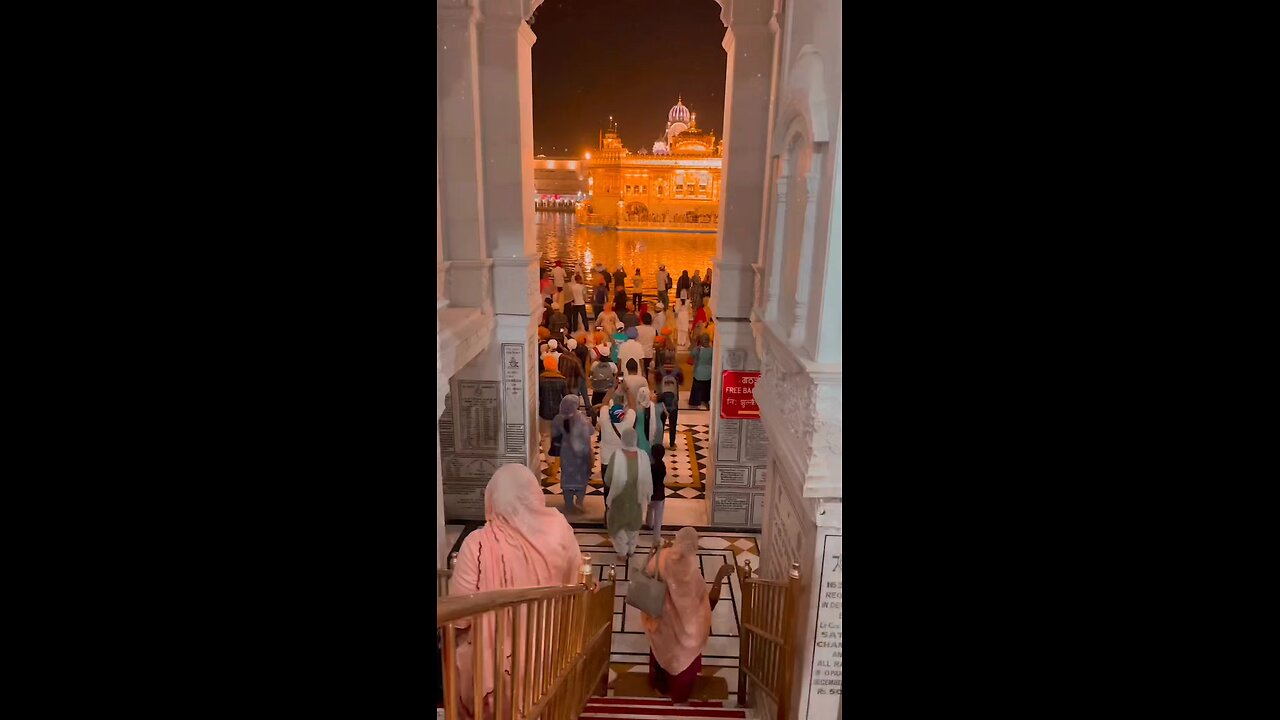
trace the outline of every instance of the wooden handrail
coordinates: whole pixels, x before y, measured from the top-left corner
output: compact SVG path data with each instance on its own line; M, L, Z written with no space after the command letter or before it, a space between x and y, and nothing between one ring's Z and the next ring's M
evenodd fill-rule
M447 597L440 599L437 603L436 615L437 627L442 627L446 624L466 617L534 601L573 595L588 591L590 589L579 585L542 587L497 590L473 594Z
M497 590L437 600L437 622L442 638L445 718L457 720L462 712L461 704L501 720L573 720L579 716L590 695L606 693L615 601L615 571L611 565L603 582L597 582L589 555L583 555L576 585ZM472 681L470 690L461 687L460 649L465 646L472 648L468 674ZM479 680L491 669L494 683L488 694ZM490 648L493 652L477 653L477 648Z

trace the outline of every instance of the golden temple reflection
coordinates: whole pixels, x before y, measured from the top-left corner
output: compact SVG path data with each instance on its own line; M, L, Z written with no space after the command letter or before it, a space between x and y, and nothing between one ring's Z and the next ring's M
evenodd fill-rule
M716 235L682 232L620 232L611 228L595 228L575 224L573 217L562 213L537 212L535 223L537 249L541 256L541 266L549 268L558 260L575 271L583 271L584 281L592 289L598 281L592 269L597 262L612 272L622 263L630 283L636 267L640 267L645 295L656 295L656 273L660 264L665 265L674 282L683 270L688 270L690 277L697 271L704 275L715 254Z

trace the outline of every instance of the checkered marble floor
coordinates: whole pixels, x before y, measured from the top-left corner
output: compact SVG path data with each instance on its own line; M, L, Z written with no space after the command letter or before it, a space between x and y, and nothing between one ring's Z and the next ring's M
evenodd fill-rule
M704 421L696 424L677 423L676 444L674 449L668 447L664 460L667 467L666 498L704 499L708 471L707 460L709 453L709 427ZM546 495L563 495L559 482L559 459L539 452L540 479ZM603 496L604 490L601 473L598 441L593 439L594 464L587 490L587 496ZM664 442L669 437L664 432Z

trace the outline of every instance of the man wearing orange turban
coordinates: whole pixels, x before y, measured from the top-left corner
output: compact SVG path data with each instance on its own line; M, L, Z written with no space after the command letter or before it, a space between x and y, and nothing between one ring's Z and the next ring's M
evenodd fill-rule
M551 422L560 411L560 404L567 391L567 382L565 376L558 371L558 355L550 354L541 360L545 370L539 377L538 390L539 446L545 453L548 448L551 436Z

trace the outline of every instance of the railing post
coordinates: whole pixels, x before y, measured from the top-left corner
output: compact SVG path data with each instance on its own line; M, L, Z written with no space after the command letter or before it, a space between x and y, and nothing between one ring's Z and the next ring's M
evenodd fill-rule
M586 586L590 586L592 577L592 571L591 558L590 554L582 554L582 563L579 572L579 585Z
M792 562L789 574L786 604L784 611L783 633L783 667L781 687L779 693L779 707L778 720L786 720L786 710L790 700L794 669L794 661L796 645L794 627L799 613L798 608L801 587L800 566L799 562Z
M611 599L608 609L608 613L605 617L609 625L607 632L609 639L609 644L605 652L605 670L600 679L595 693L600 696L607 696L609 677L609 662L611 658L612 644L612 631L613 603ZM609 590L616 598L616 565L612 562L607 571L606 577L610 584Z
M447 561L447 569L451 571L454 567L459 553L455 551L449 554Z
M737 703L739 707L749 707L747 688L748 677L744 669L750 655L751 641L750 631L741 631L740 636L739 661ZM748 559L744 561L745 568L738 568L743 595L741 617L745 619L752 618L754 589L748 582L751 578L751 561Z

